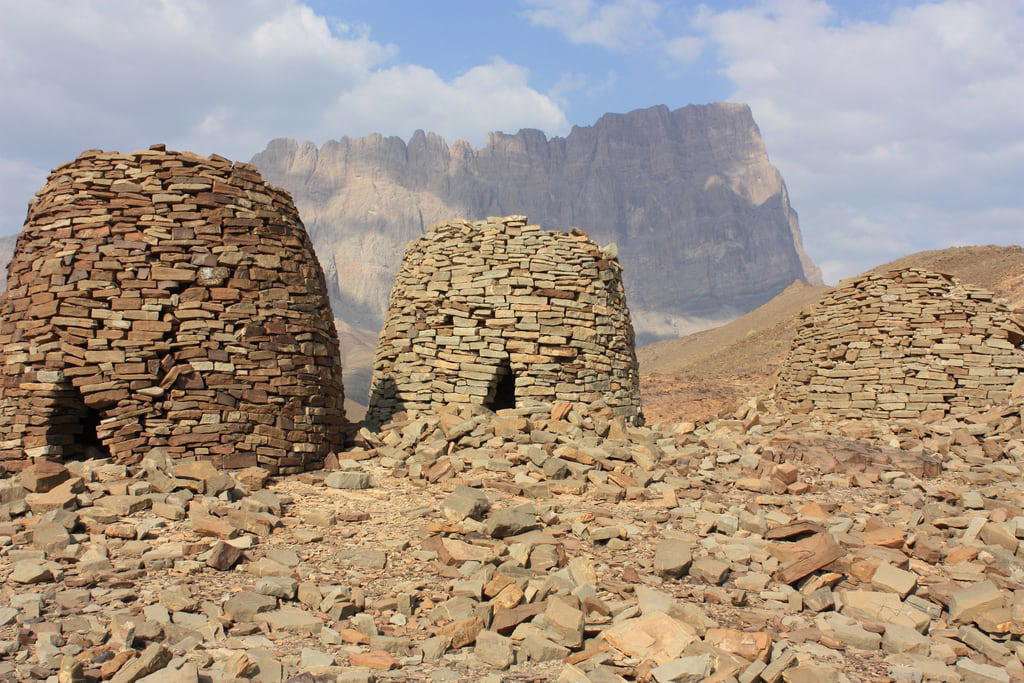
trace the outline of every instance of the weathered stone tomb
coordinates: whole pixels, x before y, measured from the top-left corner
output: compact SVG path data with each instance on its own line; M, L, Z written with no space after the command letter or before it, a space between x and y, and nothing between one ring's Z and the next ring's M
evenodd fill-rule
M340 446L345 426L339 349L321 269L289 194L264 182L252 166L218 157L166 151L159 144L149 150L123 154L91 150L55 170L31 205L8 272L8 289L0 301L0 467L16 470L30 457L77 458L107 452L120 462L134 462L151 453L211 459L223 467L260 465L279 473L316 467L330 450Z
M1013 387L1024 374L1024 330L1006 306L994 299L993 293L963 284L951 276L913 268L898 271L866 274L843 282L802 315L801 326L775 387L776 398L786 405L825 410L841 416L905 419L938 418L950 412L982 411L1010 399Z
M602 250L581 231L557 232L544 230L519 215L474 222L455 221L435 226L409 245L393 289L374 364L368 419L379 424L400 410L413 414L443 406L481 405L495 410L535 402L603 402L617 414L635 423L642 421L633 330L621 280L621 268L612 249Z

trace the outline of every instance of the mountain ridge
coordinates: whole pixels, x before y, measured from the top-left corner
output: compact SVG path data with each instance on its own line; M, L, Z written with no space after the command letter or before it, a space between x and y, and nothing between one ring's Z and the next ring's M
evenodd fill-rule
M491 133L482 147L419 130L408 139L378 134L327 141L321 146L286 138L275 139L251 160L269 181L291 191L317 248L333 289L337 315L356 326L373 329L379 324L404 245L431 224L458 217L476 219L494 215L524 214L547 229L583 228L599 241L618 243L635 323L642 338L673 336L737 316L764 302L797 278L820 283L820 273L803 251L797 217L780 174L769 161L760 133L746 104L718 103L669 109L666 105L601 116L592 126L574 126L565 137L549 137L537 129Z

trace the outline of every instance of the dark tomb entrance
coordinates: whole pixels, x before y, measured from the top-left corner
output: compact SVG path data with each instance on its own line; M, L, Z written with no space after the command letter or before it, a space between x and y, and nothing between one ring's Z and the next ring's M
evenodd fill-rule
M79 460L110 457L109 449L98 436L98 430L103 416L100 410L86 404L80 392L74 388L69 388L60 402L61 406L51 418L50 433L50 443L63 444L63 460Z
M499 367L496 375L497 381L492 391L490 399L487 403L487 406L490 410L495 411L516 407L516 387L515 376L508 364L506 363Z
M80 433L77 439L82 457L87 458L103 458L110 457L109 451L99 438L97 432L101 419L101 415L98 410L85 406L84 412L79 421Z

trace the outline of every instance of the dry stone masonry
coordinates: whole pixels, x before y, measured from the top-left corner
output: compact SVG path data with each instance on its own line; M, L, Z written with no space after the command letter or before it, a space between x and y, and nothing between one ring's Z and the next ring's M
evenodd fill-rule
M437 225L410 244L392 292L390 306L376 354L368 417L371 422L384 422L397 412L424 413L443 405L482 405L496 410L531 403L591 403L602 400L617 415L635 423L642 421L633 331L614 248L601 249L579 229L566 233L543 230L520 215L475 222L458 221Z
M802 325L776 385L776 396L784 403L825 410L840 416L906 419L937 419L947 414L982 410L1009 400L1022 376L1024 331L1009 309L987 291L962 284L954 277L913 268L893 272L873 273L844 282L803 315Z
M224 467L262 466L273 472L294 472L316 466L340 443L345 426L339 349L320 265L288 193L264 183L254 167L215 156L207 157L155 147L126 155L90 150L54 171L31 205L8 274L9 289L0 302L0 466L13 471L39 455L71 460L105 451L121 462L136 462L146 455L209 459Z

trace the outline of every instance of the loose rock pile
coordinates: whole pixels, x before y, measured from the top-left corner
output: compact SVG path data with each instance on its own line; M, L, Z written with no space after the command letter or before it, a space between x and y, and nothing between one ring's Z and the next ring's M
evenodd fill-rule
M785 410L822 409L839 416L934 420L952 412L971 412L1008 401L1016 383L1017 395L1024 395L1024 351L1024 330L1005 305L994 300L990 292L964 285L952 277L915 268L892 272L865 275L842 283L803 316L802 325L774 390Z
M374 364L368 419L376 423L387 421L395 412L427 412L445 405L483 405L508 408L526 402L591 402L601 400L630 422L641 421L634 337L614 249L601 249L576 228L569 233L545 231L518 215L471 223L459 221L434 226L424 235L410 244L395 283Z
M822 423L813 414L784 419L757 402L705 425L681 424L669 429L631 426L606 405L527 407L493 414L478 407L396 418L377 433L359 432L360 447L327 458L331 470L268 481L258 467L229 475L205 463L147 457L138 468L105 461L36 464L0 485L0 546L0 604L0 673L21 680L286 680L302 672L322 680L794 681L892 680L1003 681L1024 678L1024 565L1021 560L1024 502L1019 485L1024 454L1019 412L924 424L862 420Z
M258 464L273 472L295 472L319 465L328 451L339 448L345 427L340 358L322 272L307 235L288 194L263 182L252 166L215 156L209 158L155 148L124 155L91 150L53 171L30 210L9 269L8 289L0 303L0 467L15 471L33 457L79 458L107 451L117 462L134 463L146 455L205 458L230 469Z

